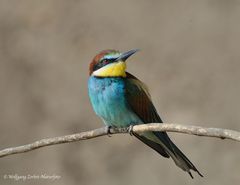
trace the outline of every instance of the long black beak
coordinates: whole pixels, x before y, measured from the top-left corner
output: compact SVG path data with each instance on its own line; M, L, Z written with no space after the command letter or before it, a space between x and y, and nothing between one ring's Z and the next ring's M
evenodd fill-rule
M128 51L121 54L116 60L117 61L125 61L132 55L138 51L140 50L138 49L135 49Z

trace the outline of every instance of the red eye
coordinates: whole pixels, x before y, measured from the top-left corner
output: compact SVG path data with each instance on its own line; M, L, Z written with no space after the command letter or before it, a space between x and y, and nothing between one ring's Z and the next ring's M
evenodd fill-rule
M108 63L106 59L105 58L102 62L103 65L106 65Z

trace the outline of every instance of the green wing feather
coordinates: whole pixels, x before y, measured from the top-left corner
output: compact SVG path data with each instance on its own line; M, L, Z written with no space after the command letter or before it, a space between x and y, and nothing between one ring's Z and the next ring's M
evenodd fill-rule
M152 103L150 95L146 86L146 85L139 80L134 76L129 73L127 73L126 84L126 96L127 100L131 107L137 115L141 118L144 123L162 123L162 121L155 108L153 104Z
M161 123L162 121L151 101L150 95L146 86L139 80L135 77L129 73L127 73L126 84L126 98L128 103L131 108L138 116L144 123ZM169 157L168 153L165 150L159 143L159 139L155 136L154 136L153 132L148 132L144 134L146 135L141 135L135 134L136 137L143 142L163 156L165 157ZM166 140L169 137L163 132L159 134L163 135L162 136L162 139L165 140L164 138L167 137ZM167 141L165 141L166 143L167 145Z
M129 73L126 73L127 75L125 79L126 91L126 97L127 101L133 112L145 123L163 123L155 108L151 100L151 98L147 88L143 83L134 76ZM191 174L190 170L195 170L201 177L202 175L185 155L181 151L170 139L166 133L167 132L146 132L142 134L134 134L137 138L156 151L163 156L169 158L170 156L174 160L175 164L185 171L187 171L192 178L193 178L192 174Z

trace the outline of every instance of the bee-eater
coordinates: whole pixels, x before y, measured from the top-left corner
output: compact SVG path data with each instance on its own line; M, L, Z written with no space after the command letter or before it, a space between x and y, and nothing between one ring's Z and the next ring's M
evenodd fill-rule
M151 100L151 98L146 85L131 74L126 71L126 60L138 50L132 50L122 53L115 50L104 50L95 56L89 67L90 75L88 83L89 96L95 113L102 119L106 126L119 127L127 127L138 124L157 123L163 123L158 113ZM166 158L171 157L177 166L188 173L193 178L190 170L196 171L201 176L201 174L192 163L169 138L166 132L149 132L151 131L139 134L133 133L134 136Z

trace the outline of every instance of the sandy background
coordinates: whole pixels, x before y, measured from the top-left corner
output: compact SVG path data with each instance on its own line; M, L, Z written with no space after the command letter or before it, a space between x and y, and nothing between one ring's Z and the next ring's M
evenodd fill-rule
M192 1L188 0L162 1L124 0L118 1L78 0L52 0L48 1L16 0L9 1L0 0L0 144L1 148L20 145L42 138L63 135L91 129L102 126L101 120L96 117L90 105L87 92L88 66L95 54L104 49L112 48L124 51L138 47L142 50L128 61L128 71L134 74L148 85L156 107L164 121L205 126L221 127L240 130L240 98L240 60L240 1L234 0L212 0ZM45 184L120 185L124 184L139 185L160 185L185 184L198 185L202 184L221 185L227 184L236 185L240 183L240 146L237 142L176 134L171 134L174 141L194 163L206 178L201 178L194 174L196 178L192 180L188 175L175 166L172 161L163 158L134 138L127 135L123 136L103 137L87 141L44 148L29 153L11 156L0 159L0 184L33 184L41 185ZM5 174L30 175L57 175L62 177L57 180L34 180L18 181L3 178Z

